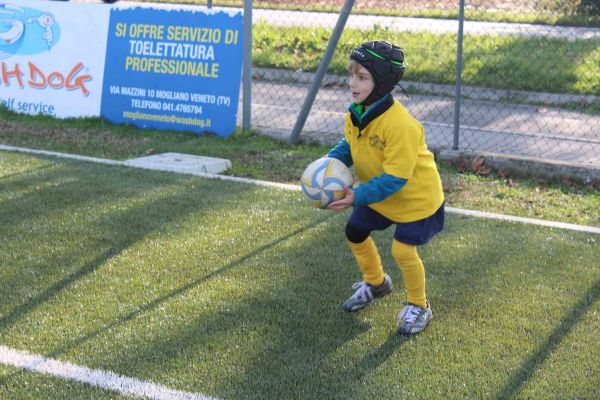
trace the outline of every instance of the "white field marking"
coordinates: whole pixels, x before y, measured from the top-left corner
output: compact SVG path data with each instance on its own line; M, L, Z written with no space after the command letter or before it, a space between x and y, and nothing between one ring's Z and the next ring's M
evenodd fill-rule
M9 348L4 346L0 346L0 364L6 365L41 373L94 386L113 391L132 397L160 400L217 400L214 398L195 393L180 391L172 389L147 381L121 376L109 371L88 368L57 360L46 358L42 356Z
M600 228L589 226L572 224L553 221L548 221L523 217L514 216L478 211L461 209L449 207L444 207L447 212L461 215L500 220L536 225L582 232L597 234L600 234Z
M475 217L493 219L543 226L555 228L596 234L600 234L600 228L590 226L573 224L522 217L471 210L462 209L450 207L445 207L446 211L450 213ZM133 168L143 168L136 166L128 165L121 161L119 161L54 152L16 147L10 146L0 145L0 150L25 153L46 155L58 157L98 163L123 166ZM266 186L274 187L287 190L301 191L300 186L253 179L206 173L188 172L182 172L186 174L212 179L217 179L236 182ZM180 172L169 170L171 172L182 173Z
M90 157L64 153L41 150L24 148L12 146L0 145L0 150L22 153L51 156L61 158L90 162L141 169L158 170L154 168L145 168L141 166L126 164L126 161L121 161ZM190 171L184 172L177 171L166 167L163 172L171 172L207 178L244 183L248 183L257 185L275 187L291 190L300 190L300 186L273 182L224 175Z
M113 165L122 165L124 162L112 160L100 158L83 156L57 152L42 150L24 148L4 145L0 145L0 150L40 155L45 155L57 157L62 158L66 158L90 162Z

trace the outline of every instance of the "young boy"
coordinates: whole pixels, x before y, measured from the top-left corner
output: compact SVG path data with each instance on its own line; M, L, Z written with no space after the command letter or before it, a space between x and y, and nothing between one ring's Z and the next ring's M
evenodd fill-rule
M404 54L400 47L384 41L369 41L355 48L350 55L349 82L353 100L346 115L344 138L326 155L341 160L348 166L353 164L360 185L353 189L345 187L346 197L327 206L337 212L352 206L353 210L346 225L345 232L351 250L362 273L363 281L354 284L355 293L343 304L343 310L350 312L359 310L378 298L386 295L392 291L392 281L384 271L376 245L370 235L373 230L384 230L394 223L395 232L391 247L393 257L402 273L407 294L407 303L398 316L397 332L401 334L417 333L426 328L432 318L432 312L426 297L424 267L415 247L424 244L444 228L444 200L441 181L432 153L428 151L423 127L392 95L392 91L404 74Z

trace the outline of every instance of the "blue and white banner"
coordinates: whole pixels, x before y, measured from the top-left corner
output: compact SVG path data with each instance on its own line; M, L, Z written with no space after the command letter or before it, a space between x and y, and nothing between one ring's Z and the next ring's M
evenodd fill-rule
M243 11L186 6L119 4L115 5L70 3L44 1L18 0L18 4L0 4L0 99L5 106L17 112L49 114L59 118L72 117L101 116L112 122L162 129L192 131L200 133L210 132L220 136L230 136L236 126L243 55Z

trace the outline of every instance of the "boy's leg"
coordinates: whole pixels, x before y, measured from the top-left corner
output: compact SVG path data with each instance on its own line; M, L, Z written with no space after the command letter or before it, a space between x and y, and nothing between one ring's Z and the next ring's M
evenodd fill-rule
M353 287L356 291L342 306L345 311L356 311L364 307L376 298L384 296L391 292L392 288L392 283L390 278L384 272L379 253L376 245L374 241L370 236L370 232L362 230L351 224L346 225L346 234L350 248L363 275L363 281L355 283Z
M398 316L397 332L403 334L412 334L420 332L428 325L432 318L432 313L426 298L425 287L425 272L423 264L417 252L416 246L403 243L394 239L392 246L392 254L397 264L403 275L405 286L407 290L407 299L408 303L401 311Z
M353 254L363 275L364 281L371 285L380 285L384 280L384 272L380 257L375 243L371 237L371 232L377 230L383 230L388 228L392 222L368 207L363 206L359 206L354 208L345 229L345 234Z
M345 233L352 252L363 275L363 281L355 283L353 286L355 292L342 306L345 311L356 311L364 307L376 298L384 296L391 292L392 288L392 283L390 277L384 273L381 259L374 241L370 236L371 232L375 230L383 230L389 227L392 222L368 207L364 206L357 206L353 210L345 229Z
M402 273L407 293L407 302L425 308L427 307L426 291L425 287L426 283L425 272L423 263L418 254L416 246L403 243L397 240L393 240L392 247L392 255Z
M351 250L363 275L363 280L367 283L373 286L377 286L382 284L384 280L384 272L379 253L374 241L370 236L362 242L355 243L348 241Z

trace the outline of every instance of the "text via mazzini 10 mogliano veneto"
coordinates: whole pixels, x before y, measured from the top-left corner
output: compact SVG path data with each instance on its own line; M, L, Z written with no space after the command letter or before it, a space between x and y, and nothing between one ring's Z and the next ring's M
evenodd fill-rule
M135 87L111 85L110 90L111 94L125 96L129 97L131 107L137 109L161 111L173 111L191 114L202 114L203 104L209 104L223 106L230 106L231 100L230 96L218 96L207 94L192 92L164 90L160 89L150 89Z

